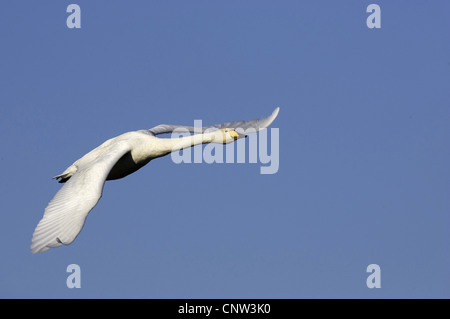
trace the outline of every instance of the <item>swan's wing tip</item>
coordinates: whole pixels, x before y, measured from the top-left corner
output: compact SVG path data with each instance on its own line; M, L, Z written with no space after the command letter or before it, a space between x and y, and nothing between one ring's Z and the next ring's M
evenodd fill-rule
M37 228L35 232L33 235L32 243L30 247L32 254L41 253L42 253L52 248L54 248L62 245L62 243L58 242L57 238L51 239L44 239L40 238L38 229Z
M279 113L280 107L276 107L275 109L269 117L270 121L271 122L267 125L270 125L277 117Z
M31 250L32 254L41 253L42 253L48 250L53 247L41 246L37 246L31 245Z
M272 115L273 117L277 117L280 109L280 107L276 107L274 111L273 110Z
M254 121L257 122L260 127L256 129L258 131L265 128L269 127L277 117L279 113L280 107L276 107L272 113L271 115L270 115L266 118L259 120ZM252 122L251 120L250 122Z
M69 221L64 221L64 217L59 221L54 218L49 218L44 216L44 218L40 221L33 234L32 243L30 247L33 254L38 253L42 253L52 248L58 247L66 243L59 238L62 236L68 237L71 243L75 238L81 229L73 229L73 227L69 230L64 229L65 224ZM70 224L74 222L73 220L69 220Z

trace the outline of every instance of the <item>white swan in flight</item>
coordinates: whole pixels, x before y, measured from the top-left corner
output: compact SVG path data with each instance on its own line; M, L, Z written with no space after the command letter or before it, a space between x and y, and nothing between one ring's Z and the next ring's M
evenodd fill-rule
M33 234L31 247L32 253L44 252L51 248L72 243L82 229L88 214L94 207L100 199L105 181L123 178L139 169L155 158L164 156L172 152L199 144L212 143L226 144L246 136L237 132L241 129L258 131L269 126L278 115L279 108L276 108L270 116L266 118L246 121L229 122L206 127L202 127L202 133L176 138L158 138L156 135L174 132L176 130L182 130L197 133L196 128L190 126L168 125L159 125L151 129L128 132L108 140L82 157L71 165L61 174L53 178L64 184L49 203L46 208L43 217L38 224Z

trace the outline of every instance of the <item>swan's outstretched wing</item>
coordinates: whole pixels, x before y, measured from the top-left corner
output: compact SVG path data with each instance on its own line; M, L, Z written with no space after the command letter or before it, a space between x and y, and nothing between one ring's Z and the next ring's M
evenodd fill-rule
M215 128L219 129L226 128L230 128L237 129L240 134L239 129L248 132L252 131L256 132L261 130L267 127L274 121L277 116L279 111L279 107L277 107L270 116L261 119L257 119L246 121L240 121L228 122L221 124L217 124L210 126L206 126L202 127L202 132ZM162 134L171 133L177 129L182 129L187 130L192 133L199 133L198 129L192 126L174 125L169 125L163 124L147 130L154 135ZM243 135L239 137L245 137Z
M84 224L86 218L91 209L96 205L102 194L104 183L109 173L112 168L122 156L131 150L130 145L127 141L122 141L109 146L97 153L95 157L90 160L84 161L83 165L78 167L75 173L56 194L45 209L44 215L34 231L31 248L32 253L43 252L51 248L59 246L63 244L68 245L75 239L80 232Z

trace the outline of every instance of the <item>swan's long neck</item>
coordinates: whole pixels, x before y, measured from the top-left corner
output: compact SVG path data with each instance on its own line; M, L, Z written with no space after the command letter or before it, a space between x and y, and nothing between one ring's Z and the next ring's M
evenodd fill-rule
M214 136L215 132L211 132L213 133L208 133L198 134L177 138L171 138L163 139L165 146L165 151L168 153L166 154L190 147L201 144L210 143L214 140Z

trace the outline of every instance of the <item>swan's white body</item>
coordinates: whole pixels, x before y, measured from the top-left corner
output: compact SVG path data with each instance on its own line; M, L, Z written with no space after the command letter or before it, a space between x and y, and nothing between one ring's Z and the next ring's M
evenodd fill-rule
M45 209L44 215L34 231L31 248L33 253L45 251L63 244L67 245L73 242L83 227L87 215L97 203L102 194L104 181L122 178L136 171L152 160L178 150L204 143L217 143L226 144L244 136L235 131L239 128L246 130L250 128L258 131L270 125L278 114L279 107L269 117L257 120L224 123L203 128L202 133L174 139L155 137L159 134L170 133L177 129L183 129L194 133L196 128L189 126L167 125L160 125L148 130L143 130L128 132L108 140L76 161L61 174L54 178L65 184L56 194Z

